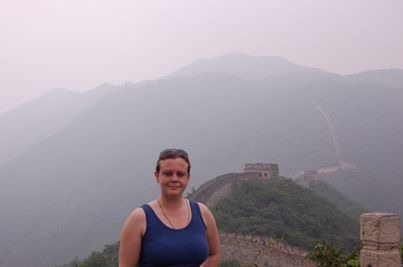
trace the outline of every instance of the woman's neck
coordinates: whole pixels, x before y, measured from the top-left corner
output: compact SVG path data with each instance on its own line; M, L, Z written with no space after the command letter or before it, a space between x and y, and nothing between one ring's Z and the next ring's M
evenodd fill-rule
M169 198L161 196L160 195L159 199L158 199L162 206L163 206L167 209L174 209L179 208L183 206L185 202L185 198L183 198L183 196L178 197L174 198Z

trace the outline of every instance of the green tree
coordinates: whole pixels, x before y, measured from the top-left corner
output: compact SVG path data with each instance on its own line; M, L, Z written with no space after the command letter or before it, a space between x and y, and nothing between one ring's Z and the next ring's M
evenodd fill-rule
M403 242L402 244L401 242L400 247L401 261L403 264Z
M358 250L356 250L347 255L343 253L340 249L323 241L319 241L314 244L313 249L308 255L309 259L319 264L320 267L360 267L360 262Z
M105 245L104 249L100 252L95 252L97 251L92 252L88 257L82 260L74 259L69 265L69 266L74 267L114 267L118 266L118 256L119 244L118 242L110 245Z
M318 263L320 267L337 267L341 266L342 256L340 250L334 246L328 245L325 241L315 242L313 249L314 250L310 252L308 256L309 259Z
M222 267L241 267L241 265L237 260L233 259L231 260L229 260L221 261L219 266Z

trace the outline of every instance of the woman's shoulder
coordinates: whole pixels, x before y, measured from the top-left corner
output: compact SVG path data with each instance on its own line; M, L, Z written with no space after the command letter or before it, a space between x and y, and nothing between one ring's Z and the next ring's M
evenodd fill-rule
M138 223L142 221L145 221L145 212L143 206L142 207L138 207L133 210L128 217L128 222L134 223Z
M196 201L190 200L191 201L195 203L195 204L199 206L199 207L202 212L206 210L210 210L208 208L204 203Z
M205 222L210 221L213 216L210 210L207 205L201 202L196 201L192 200L188 200L192 202L193 202L199 207L202 217Z
M142 207L138 207L133 210L129 215L123 227L123 232L127 231L130 233L138 233L141 235L143 235L146 229L146 216L143 208Z
M148 213L152 210L155 210L157 207L157 200L153 200L145 204L141 205L141 206L134 209L129 216L128 221L129 219L132 221L137 223L141 222L145 222L147 211Z

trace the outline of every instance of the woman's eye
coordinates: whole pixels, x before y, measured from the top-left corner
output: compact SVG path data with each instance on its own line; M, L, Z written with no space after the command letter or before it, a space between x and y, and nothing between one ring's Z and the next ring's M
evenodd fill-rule
M181 172L177 172L177 176L180 177L184 177L185 175L185 173Z
M175 173L175 172L167 171L162 173L164 174L163 175L167 177L172 177ZM177 172L176 171L176 176L181 178L182 177L186 176L186 173L184 172Z

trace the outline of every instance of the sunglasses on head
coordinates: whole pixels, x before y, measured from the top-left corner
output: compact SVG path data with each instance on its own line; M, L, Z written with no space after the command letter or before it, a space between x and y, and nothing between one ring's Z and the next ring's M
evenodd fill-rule
M159 156L159 160L161 160L165 158L176 157L183 157L187 159L188 159L188 154L185 150L181 149L166 149L162 151Z

